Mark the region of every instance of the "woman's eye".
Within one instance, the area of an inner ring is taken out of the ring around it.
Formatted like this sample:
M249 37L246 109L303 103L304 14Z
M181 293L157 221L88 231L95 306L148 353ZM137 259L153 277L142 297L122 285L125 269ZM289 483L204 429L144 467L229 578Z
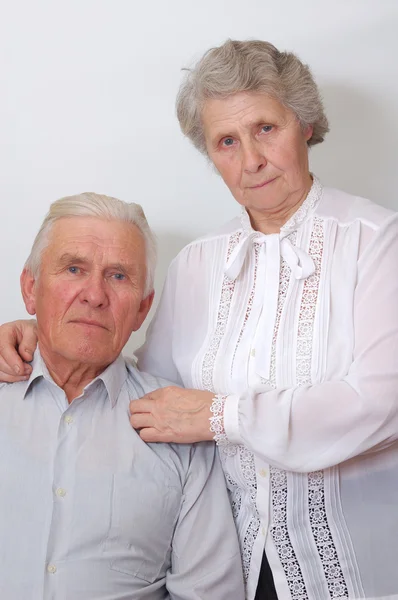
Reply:
M75 274L79 273L80 269L78 267L74 266L70 266L69 268L68 266L68 271L73 274Z
M225 138L224 138L222 142L222 145L228 147L232 146L234 142L233 138L229 137Z
M266 133L268 133L272 130L273 126L269 125L265 125L261 127L261 132Z

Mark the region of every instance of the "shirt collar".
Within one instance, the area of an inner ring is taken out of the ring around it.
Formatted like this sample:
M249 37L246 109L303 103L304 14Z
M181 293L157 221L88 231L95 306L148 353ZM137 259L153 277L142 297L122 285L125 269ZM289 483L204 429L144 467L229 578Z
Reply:
M87 389L100 379L105 386L112 408L115 406L122 387L126 380L128 374L124 358L121 353L116 360L112 363L99 375L83 389ZM43 378L56 385L51 376L41 356L39 348L37 348L31 363L32 371L28 380L24 382L25 388L23 394L23 398L25 399L31 387L36 380Z
M310 191L304 201L297 210L281 228L281 237L288 235L297 229L304 222L317 206L322 195L323 187L320 181L316 176L312 175L313 181ZM249 215L246 209L243 206L240 218L243 231L248 235L255 233L259 233L252 228Z

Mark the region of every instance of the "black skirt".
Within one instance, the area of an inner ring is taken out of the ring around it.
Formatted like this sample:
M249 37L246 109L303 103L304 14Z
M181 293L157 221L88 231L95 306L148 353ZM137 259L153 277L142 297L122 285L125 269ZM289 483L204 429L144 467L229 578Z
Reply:
M263 555L262 561L256 593L255 600L278 600L271 570L267 559L265 553Z

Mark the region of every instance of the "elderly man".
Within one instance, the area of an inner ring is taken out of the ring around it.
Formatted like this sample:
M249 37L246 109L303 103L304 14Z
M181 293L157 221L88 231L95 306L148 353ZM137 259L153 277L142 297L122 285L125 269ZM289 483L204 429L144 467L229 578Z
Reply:
M153 301L152 287L155 258L155 243L140 206L93 194L83 194L54 202L37 236L21 277L22 292L27 311L37 317L39 342L29 380L0 386L0 598L6 600L91 600L176 599L241 600L244 596L239 549L222 472L212 444L185 445L145 444L130 425L128 417L129 401L167 383L140 372L126 364L120 353L130 334L141 326Z

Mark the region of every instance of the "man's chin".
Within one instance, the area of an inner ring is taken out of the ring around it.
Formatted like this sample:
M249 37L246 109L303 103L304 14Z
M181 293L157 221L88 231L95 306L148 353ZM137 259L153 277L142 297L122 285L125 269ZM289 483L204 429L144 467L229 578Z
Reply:
M110 343L94 343L92 340L86 339L84 340L80 340L75 344L69 344L58 353L62 354L65 359L74 363L78 362L88 365L108 365L118 357L113 355L112 349Z

